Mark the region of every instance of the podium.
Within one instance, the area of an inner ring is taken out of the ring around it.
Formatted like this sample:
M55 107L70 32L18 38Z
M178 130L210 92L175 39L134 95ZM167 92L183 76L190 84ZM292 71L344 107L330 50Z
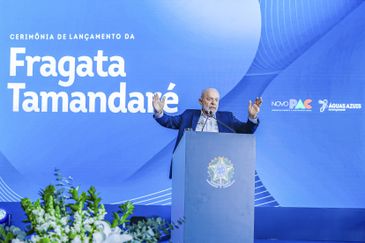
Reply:
M185 131L184 135L173 155L172 194L172 207L171 218L173 222L184 218L184 222L179 228L172 231L172 243L254 243L254 201L255 153L255 135L247 134L217 133Z

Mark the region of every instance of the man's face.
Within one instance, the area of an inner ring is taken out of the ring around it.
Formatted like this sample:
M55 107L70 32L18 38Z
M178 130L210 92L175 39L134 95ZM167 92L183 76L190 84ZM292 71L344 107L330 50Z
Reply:
M207 89L204 93L202 97L199 99L200 103L202 106L203 111L210 112L211 110L214 114L218 109L219 103L219 94L217 90L213 89Z

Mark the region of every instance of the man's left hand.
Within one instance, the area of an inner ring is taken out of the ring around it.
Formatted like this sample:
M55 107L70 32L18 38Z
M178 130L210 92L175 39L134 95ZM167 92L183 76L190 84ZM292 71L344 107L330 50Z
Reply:
M254 100L256 101L252 104L252 102L250 99L248 109L249 117L252 119L256 119L258 115L258 114L260 111L260 107L262 103L262 97L258 97Z

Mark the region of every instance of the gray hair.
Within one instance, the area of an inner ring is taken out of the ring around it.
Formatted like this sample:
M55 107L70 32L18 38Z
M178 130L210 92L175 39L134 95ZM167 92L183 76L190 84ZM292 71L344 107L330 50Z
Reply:
M205 93L211 90L212 90L218 93L219 97L220 95L220 94L218 90L214 88L210 88L212 87L204 89L203 89L201 93L201 98L204 98Z

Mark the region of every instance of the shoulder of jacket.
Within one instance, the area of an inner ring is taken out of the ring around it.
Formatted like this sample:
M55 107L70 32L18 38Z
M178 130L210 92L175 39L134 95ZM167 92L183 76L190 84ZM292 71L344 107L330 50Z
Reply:
M217 113L228 115L233 115L233 113L229 111L218 111Z
M200 113L200 110L196 109L187 109L182 113Z

